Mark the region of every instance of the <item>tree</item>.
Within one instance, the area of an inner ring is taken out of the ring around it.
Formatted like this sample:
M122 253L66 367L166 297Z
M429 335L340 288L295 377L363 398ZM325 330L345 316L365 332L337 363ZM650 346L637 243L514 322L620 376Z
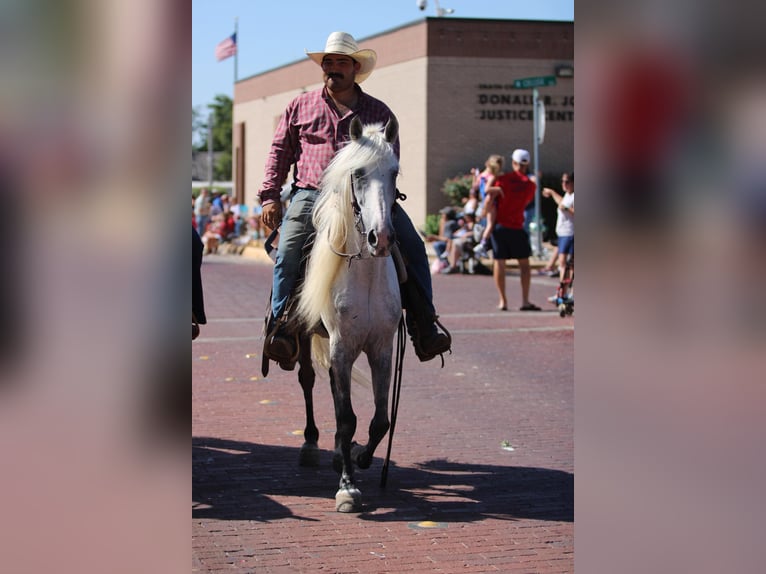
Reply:
M207 118L202 113L198 106L192 108L192 151L203 151L207 149Z
M216 155L214 167L214 180L229 181L232 177L232 146L233 100L224 94L217 94L213 102L207 105L208 115L201 111L197 107L192 109L192 150L198 152L208 152L208 121L212 119L212 148Z
M226 95L217 94L213 103L207 105L212 115L212 144L214 152L221 152L215 163L214 174L215 179L225 181L232 180L232 146L233 100Z

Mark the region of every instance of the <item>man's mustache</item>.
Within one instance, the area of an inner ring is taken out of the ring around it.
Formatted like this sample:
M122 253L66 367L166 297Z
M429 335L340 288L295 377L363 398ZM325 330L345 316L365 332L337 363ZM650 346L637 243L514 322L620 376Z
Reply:
M344 79L344 75L340 73L336 73L334 72L332 73L328 73L327 76L328 78L339 79Z

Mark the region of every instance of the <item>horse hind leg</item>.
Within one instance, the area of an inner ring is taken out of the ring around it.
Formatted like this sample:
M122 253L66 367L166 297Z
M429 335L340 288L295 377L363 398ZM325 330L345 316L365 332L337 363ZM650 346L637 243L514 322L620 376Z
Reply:
M319 466L320 460L320 453L318 445L319 432L315 422L313 402L313 391L315 380L315 371L312 364L310 344L310 337L302 337L300 344L299 369L298 378L303 391L306 411L306 425L304 431L304 441L299 454L299 466L314 467Z

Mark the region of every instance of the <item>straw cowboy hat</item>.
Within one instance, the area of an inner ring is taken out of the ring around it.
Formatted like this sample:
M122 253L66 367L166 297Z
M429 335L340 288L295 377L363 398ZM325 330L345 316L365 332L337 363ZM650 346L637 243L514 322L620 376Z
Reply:
M320 52L310 52L306 51L307 56L320 65L325 55L330 54L340 54L349 56L361 65L359 72L356 75L355 82L360 83L367 79L375 67L377 56L375 50L367 49L360 50L356 41L350 34L343 32L333 32L328 37L324 51Z

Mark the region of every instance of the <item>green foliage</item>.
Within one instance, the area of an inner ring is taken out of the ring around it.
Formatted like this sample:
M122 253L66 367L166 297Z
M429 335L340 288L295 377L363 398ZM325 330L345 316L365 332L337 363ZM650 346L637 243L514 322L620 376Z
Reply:
M463 200L468 198L473 181L473 177L470 173L465 175L458 175L452 178L446 179L441 188L442 193L446 195L449 200L449 205L460 206L465 202Z
M192 151L202 151L207 149L207 121L198 107L192 107Z
M207 106L212 115L213 125L212 129L213 151L227 151L231 153L232 147L233 101L227 96L223 94L215 95L215 101Z
M212 147L214 152L222 152L215 162L214 168L214 179L225 181L232 180L232 165L233 101L227 95L217 94L213 103L207 105L209 112L205 114L196 108L192 108L192 150L204 152L208 150L208 123L212 122Z
M218 157L214 167L214 179L220 181L231 181L233 164L232 159L232 153L229 151L225 151Z
M441 190L444 195L448 197L448 204L459 208L467 200L473 181L473 177L470 173L465 175L457 175L444 181ZM424 229L425 233L437 235L439 231L439 226L441 219L441 214L427 214Z
M426 220L424 228L424 232L428 235L437 235L439 231L440 218L440 214L429 214L426 216Z

